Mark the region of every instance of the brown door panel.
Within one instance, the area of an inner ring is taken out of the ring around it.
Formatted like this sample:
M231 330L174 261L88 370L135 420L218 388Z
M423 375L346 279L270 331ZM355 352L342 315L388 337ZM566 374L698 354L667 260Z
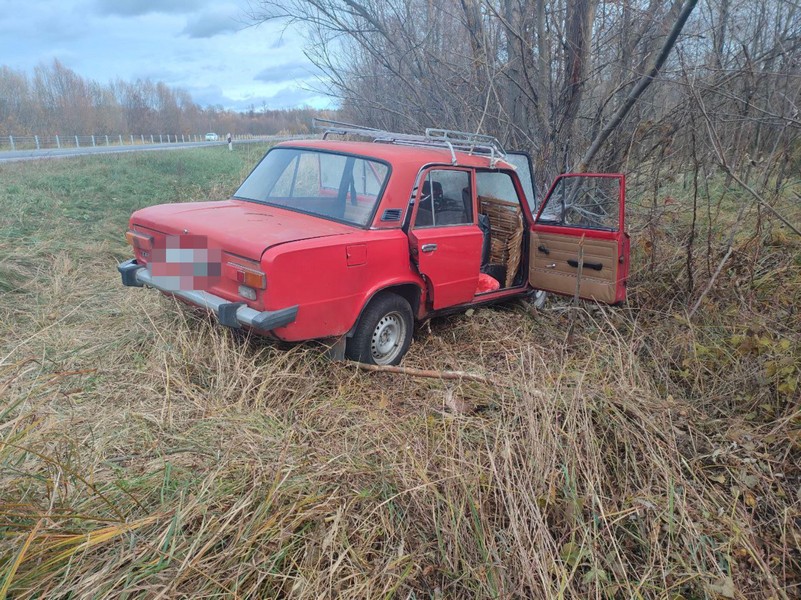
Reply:
M529 279L532 286L538 289L545 289L568 295L575 295L578 271L579 246L583 246L583 264L579 293L581 297L614 304L616 293L616 285L619 265L618 240L603 240L592 238L573 238L563 235L532 231L530 241Z

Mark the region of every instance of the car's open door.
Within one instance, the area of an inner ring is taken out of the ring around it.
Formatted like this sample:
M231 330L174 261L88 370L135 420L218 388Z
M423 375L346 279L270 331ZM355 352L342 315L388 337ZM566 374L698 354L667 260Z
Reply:
M565 295L578 295L582 298L612 304L625 301L629 261L629 239L625 231L625 176L621 174L566 174L558 177L540 206L529 236L529 283L534 288Z

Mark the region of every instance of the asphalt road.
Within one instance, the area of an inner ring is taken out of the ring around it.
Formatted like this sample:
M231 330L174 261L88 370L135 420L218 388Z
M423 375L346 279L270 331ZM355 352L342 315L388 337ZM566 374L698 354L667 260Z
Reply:
M147 144L127 146L104 146L73 148L8 151L0 151L0 163L18 161L34 160L103 154L165 150L173 150L197 147L226 146L225 140L218 142L202 142L168 143ZM237 140L233 144L253 143L275 141L279 141L296 138L302 136L266 136L258 139L246 140Z

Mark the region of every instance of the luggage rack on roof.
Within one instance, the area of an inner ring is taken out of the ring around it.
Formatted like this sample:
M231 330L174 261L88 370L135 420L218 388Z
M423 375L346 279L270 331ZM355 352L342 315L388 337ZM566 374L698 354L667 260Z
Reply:
M313 118L313 128L324 129L323 140L330 134L337 135L355 135L370 138L375 142L412 146L446 148L450 149L452 165L457 165L456 150L474 154L489 155L490 167L495 167L498 160L505 159L506 153L498 139L492 136L451 130L432 128L427 128L424 135L389 132L384 130L325 119Z

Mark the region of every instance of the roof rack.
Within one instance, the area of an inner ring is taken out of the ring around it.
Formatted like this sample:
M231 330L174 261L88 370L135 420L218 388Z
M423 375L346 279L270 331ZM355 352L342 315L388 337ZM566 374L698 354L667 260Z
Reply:
M506 153L499 141L493 136L451 130L432 128L427 128L424 135L397 133L369 127L331 120L313 118L313 128L324 129L323 140L329 135L355 135L370 138L375 142L391 143L400 145L445 148L450 149L452 165L457 165L456 150L474 154L489 155L490 166L494 167L498 160L505 159Z

